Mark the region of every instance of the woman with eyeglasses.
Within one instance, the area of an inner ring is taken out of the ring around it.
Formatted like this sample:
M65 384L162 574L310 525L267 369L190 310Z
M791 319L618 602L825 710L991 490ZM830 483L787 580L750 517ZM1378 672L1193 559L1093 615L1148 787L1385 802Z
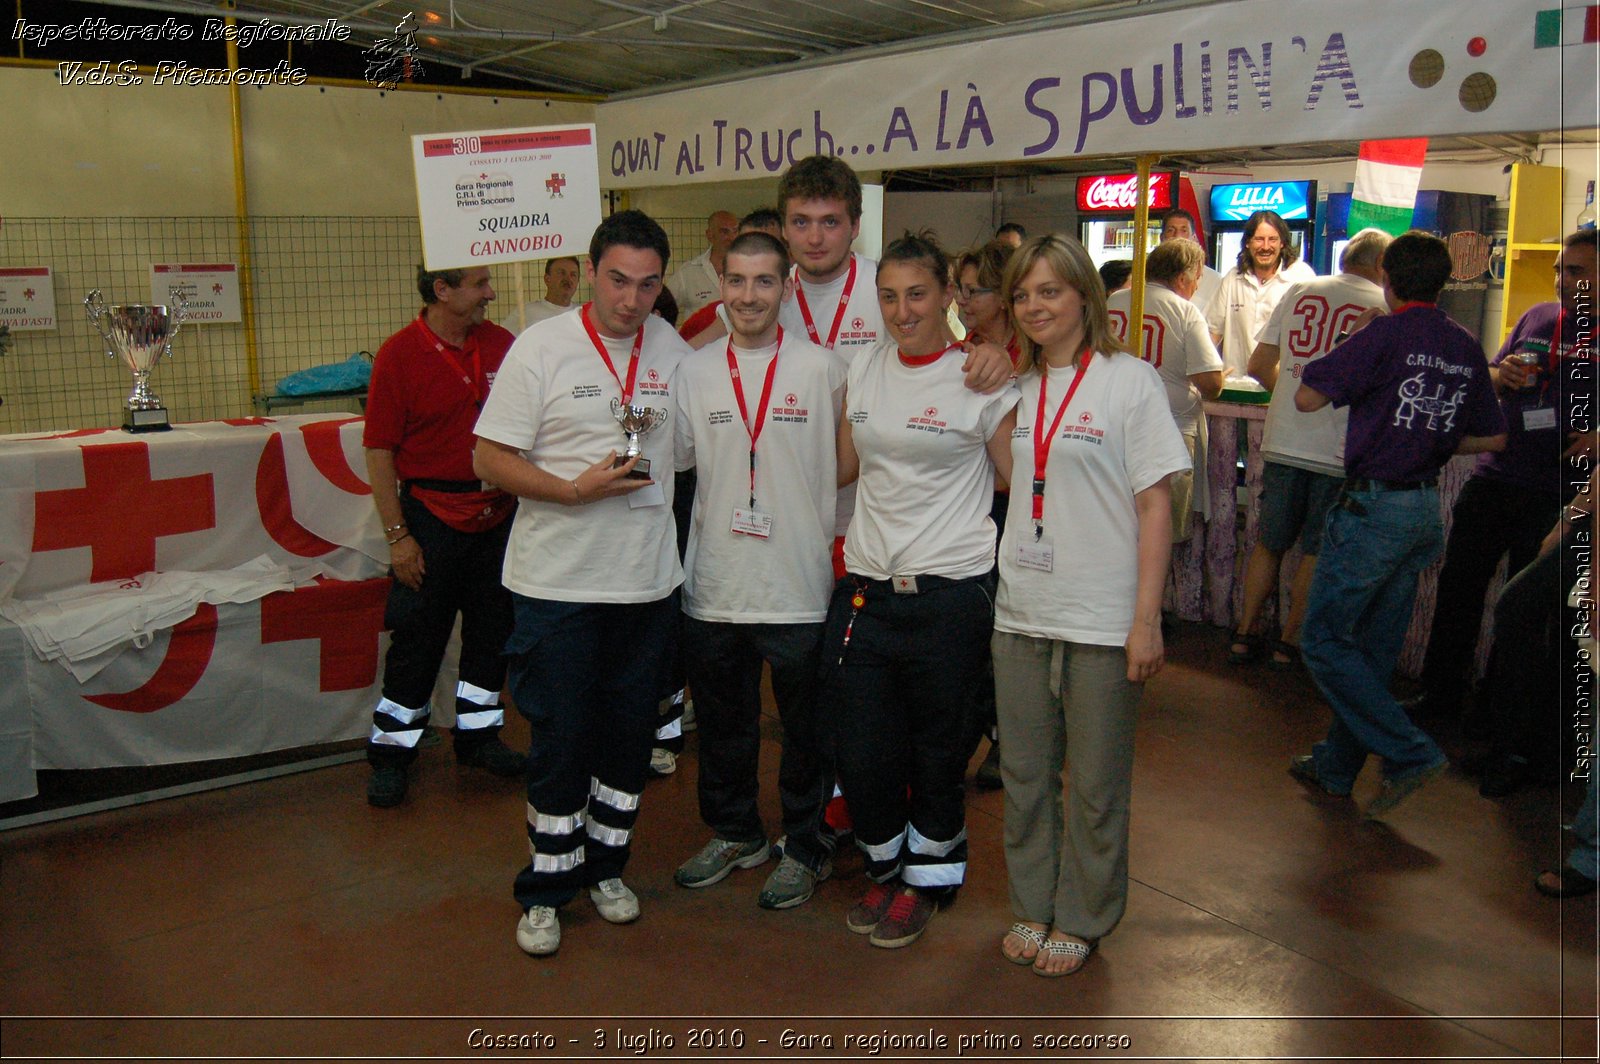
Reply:
M957 261L955 299L962 325L967 329L967 344L974 345L984 343L993 344L1006 352L1014 367L1020 355L1019 341L1008 310L999 291L1006 264L1015 249L1006 241L994 240L980 248L963 253Z
M966 388L961 367L969 355L952 337L946 314L952 298L947 258L931 237L907 235L889 245L878 265L876 289L889 337L855 358L850 367L839 439L839 481L858 479L856 506L843 544L847 573L834 590L823 638L823 712L835 739L836 766L871 883L847 918L848 928L886 949L909 945L922 934L934 910L964 882L967 850L963 787L972 707L986 678L984 665L993 619L991 573L996 536L989 512L994 476L992 456L1007 450L1018 392L1009 384L990 396Z
M1110 326L1103 285L1086 250L1070 237L1044 236L1024 243L1007 266L1001 290L1023 337L1016 428L997 470L1020 487L999 548L999 583L993 653L1005 793L1005 843L1012 904L1017 920L1000 942L1004 958L1049 978L1079 971L1100 939L1117 925L1125 908L1134 729L1143 683L1162 667L1161 602L1170 549L1169 476L1189 468L1189 459L1155 368L1128 353ZM1062 763L1067 765L1068 786L1063 810Z

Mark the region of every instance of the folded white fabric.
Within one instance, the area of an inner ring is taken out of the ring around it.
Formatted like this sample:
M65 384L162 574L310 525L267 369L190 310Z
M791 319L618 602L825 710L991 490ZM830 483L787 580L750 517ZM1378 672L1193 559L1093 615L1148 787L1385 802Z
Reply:
M18 626L40 659L60 662L81 684L94 676L128 646L146 646L156 632L172 627L191 617L200 603L244 603L296 586L296 575L264 554L232 570L199 572L150 572L130 580L77 587L34 599L0 600L0 614Z

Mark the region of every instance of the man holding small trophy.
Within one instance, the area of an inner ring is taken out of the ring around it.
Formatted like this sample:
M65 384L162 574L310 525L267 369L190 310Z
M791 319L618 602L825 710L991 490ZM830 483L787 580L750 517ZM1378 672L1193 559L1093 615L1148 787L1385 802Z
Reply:
M672 516L673 434L663 415L673 407L670 383L688 348L669 323L651 314L665 275L670 245L658 223L631 209L605 219L592 237L586 269L595 296L583 308L530 326L512 346L476 427L476 474L520 498L502 574L512 594L515 627L508 645L511 694L531 726L526 815L531 859L516 878L514 892L524 913L517 929L518 945L533 956L556 953L561 934L556 912L586 886L602 919L619 924L639 917L638 898L621 881L647 770L664 667L674 628L673 591L683 580Z

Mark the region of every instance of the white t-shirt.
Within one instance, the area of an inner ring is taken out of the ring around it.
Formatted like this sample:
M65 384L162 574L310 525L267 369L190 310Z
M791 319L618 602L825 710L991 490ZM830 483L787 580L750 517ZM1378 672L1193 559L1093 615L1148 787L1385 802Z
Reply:
M1344 448L1349 408L1328 406L1310 413L1299 412L1293 400L1306 365L1326 354L1335 344L1336 336L1369 307L1385 308L1383 288L1366 279L1348 272L1326 277L1317 277L1292 287L1278 304L1257 340L1279 348L1279 378L1268 407L1262 450L1264 456L1284 464L1336 476L1344 476Z
M1211 339L1207 325L1198 307L1160 283L1146 286L1143 316L1145 323L1141 331L1142 347L1138 357L1154 366L1161 378L1172 414L1183 435L1195 435L1203 403L1199 391L1189 379L1192 375L1223 370L1223 361ZM1114 329L1126 340L1128 317L1131 305L1131 291L1124 290L1109 295L1107 305Z
M857 503L843 546L847 570L874 579L926 574L955 578L983 575L994 565L995 527L990 515L995 473L985 446L1006 414L1016 405L1018 393L1014 384L990 396L967 390L961 368L966 356L956 347L928 366L908 367L899 360L897 344L887 340L859 356L850 366L845 407L860 464Z
M847 304L831 343L830 333L849 274L848 268L832 281L822 285L815 285L801 278L796 270L797 292L803 292L820 345L836 351L849 363L856 355L887 337L879 307L876 284L877 262L852 252L856 268L856 275ZM783 303L780 313L780 322L787 333L799 338L810 339L798 294Z
M683 610L701 621L740 623L810 623L824 621L833 578L831 552L835 524L837 419L844 393L846 370L841 357L784 331L767 411L755 448L754 509L773 519L768 537L733 532L734 510L750 508L750 433L740 413L727 364L727 340L713 344L685 358L674 381L678 466L697 470L694 506L686 550ZM753 427L774 346L752 351L734 348L747 412Z
M848 268L832 281L822 285L815 285L801 279L797 268L792 274L797 279L796 292L803 291L819 344L839 353L848 365L858 355L888 336L882 318L876 290L877 262L852 252L856 268L856 276L837 332L830 343L830 333L849 275ZM797 295L784 302L780 310L780 323L787 333L799 338L810 338ZM836 513L836 536L844 536L854 510L856 487L853 483L840 490Z
M543 299L524 304L520 315L514 312L502 323L504 327L514 332L563 313L576 309L577 303L560 306Z
M641 436L643 456L652 460L655 486L578 506L520 498L503 567L503 583L512 591L529 597L569 602L628 603L655 601L668 595L682 580L671 508L674 464L673 401L670 382L689 349L668 323L654 315L647 318L632 404L667 410L667 423ZM525 330L509 350L474 431L478 436L518 449L531 463L558 477L571 480L613 451L621 456L627 440L609 405L622 391L588 336L579 313L560 315ZM604 341L617 374L626 382L633 338ZM638 505L654 497L655 505Z
M1171 474L1191 468L1188 452L1170 414L1160 380L1152 366L1130 355L1095 355L1050 446L1045 481L1042 540L1036 540L1029 491L1034 469L1034 423L1037 416L1041 377L1036 371L1021 377L1017 427L1012 436L1014 496L1000 547L996 629L1039 638L1122 647L1132 626L1137 592L1137 516L1133 496ZM1046 393L1045 432L1054 418L1076 371L1054 370ZM1019 564L1019 546L1051 546L1054 555L1049 573Z
M1248 359L1254 348L1260 330L1283 295L1296 283L1313 278L1315 274L1303 261L1297 261L1290 266L1277 272L1265 282L1260 281L1253 271L1228 270L1206 310L1208 328L1222 337L1221 352L1225 365L1225 377L1233 379L1248 379Z
M1222 277L1217 271L1209 266L1202 266L1201 275L1197 289L1191 301L1201 312L1203 316L1221 283Z
M678 306L678 322L683 323L692 314L704 306L720 298L720 278L711 260L711 251L708 247L704 252L686 262L667 279L666 286L673 296Z

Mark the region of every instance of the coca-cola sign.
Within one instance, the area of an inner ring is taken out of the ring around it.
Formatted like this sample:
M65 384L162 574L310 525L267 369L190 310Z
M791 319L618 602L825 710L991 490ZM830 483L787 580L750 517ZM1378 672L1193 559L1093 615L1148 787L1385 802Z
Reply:
M1117 174L1077 178L1077 209L1083 213L1117 212L1122 213L1135 211L1137 202L1138 174ZM1164 211L1173 207L1173 191L1176 175L1171 172L1157 172L1150 175L1151 212Z

